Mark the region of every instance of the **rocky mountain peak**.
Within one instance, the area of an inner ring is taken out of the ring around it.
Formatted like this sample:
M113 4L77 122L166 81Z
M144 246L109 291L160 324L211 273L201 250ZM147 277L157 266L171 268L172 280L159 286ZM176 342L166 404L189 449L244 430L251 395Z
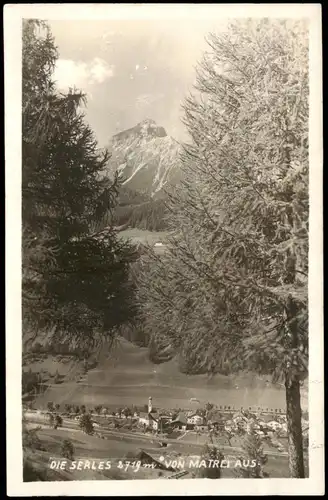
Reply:
M128 188L146 193L152 196L161 196L164 187L168 184L176 182L179 169L179 157L180 145L170 136L166 132L164 128L151 119L145 119L133 127L123 131L113 136L109 144L111 155L108 173L119 172L124 180L122 185L127 185Z
M167 133L163 127L157 125L155 121L151 119L145 119L133 127L129 129L123 131L113 136L113 142L119 142L124 141L130 138L145 138L162 137L166 137Z

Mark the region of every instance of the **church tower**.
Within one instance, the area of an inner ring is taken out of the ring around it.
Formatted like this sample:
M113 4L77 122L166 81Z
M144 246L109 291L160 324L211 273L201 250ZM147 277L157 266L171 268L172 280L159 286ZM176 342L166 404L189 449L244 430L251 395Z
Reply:
M148 406L148 413L151 413L152 411L152 407L153 409L152 404L152 397L149 397Z

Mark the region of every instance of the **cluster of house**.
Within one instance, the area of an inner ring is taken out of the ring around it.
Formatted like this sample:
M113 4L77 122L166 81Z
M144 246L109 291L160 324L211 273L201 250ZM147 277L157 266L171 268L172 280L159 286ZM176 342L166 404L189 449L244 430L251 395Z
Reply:
M237 432L241 430L248 433L253 431L260 436L264 436L266 434L270 431L275 432L282 431L287 433L287 426L286 417L283 415L278 415L274 421L270 416L258 416L254 414L251 414L241 411L234 414L231 419L225 421L224 425L224 429L228 432Z
M150 396L148 404L148 411L135 414L140 427L160 432L164 432L177 429L184 431L188 430L203 431L207 431L210 429L224 430L229 433L235 433L239 431L248 433L252 431L260 436L264 436L271 432L278 433L287 434L287 423L286 416L282 414L276 415L273 420L272 415L262 414L256 414L246 410L241 410L229 415L228 419L224 418L219 410L215 409L206 412L204 416L192 411L182 412L176 415L165 415L153 410L152 399Z
M148 404L148 411L140 413L137 415L139 426L156 431L164 431L178 429L183 430L208 431L209 428L223 429L228 432L237 432L241 430L245 432L249 432L253 430L259 435L264 435L271 431L275 432L280 431L287 432L286 416L282 415L277 416L274 421L271 416L266 415L262 417L246 411L241 410L231 415L231 418L223 420L221 412L214 410L207 412L205 417L195 412L181 412L176 415L163 415L158 412L153 410L152 399L150 396Z
M232 411L228 413L215 407L208 411L181 411L177 414L173 412L159 412L153 408L152 397L149 397L147 411L133 411L126 409L112 414L113 417L124 419L131 417L142 430L151 430L160 433L171 432L175 430L188 431L207 432L211 429L225 431L232 434L243 432L248 433L252 431L261 437L267 436L273 433L283 435L287 435L287 424L286 417L283 413L270 414L266 412L256 412L249 410ZM304 419L303 424L305 430L307 422Z
M145 428L150 428L155 431L166 431L169 429L179 429L186 430L190 429L200 430L208 428L203 417L195 412L190 411L186 413L181 412L174 416L172 415L166 415L160 414L156 411L153 410L152 399L153 398L149 397L148 408L148 412L140 412L138 419L139 425Z

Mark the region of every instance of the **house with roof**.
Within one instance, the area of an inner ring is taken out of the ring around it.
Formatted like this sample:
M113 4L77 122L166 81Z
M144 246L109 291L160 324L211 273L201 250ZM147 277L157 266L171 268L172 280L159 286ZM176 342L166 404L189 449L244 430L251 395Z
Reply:
M213 409L214 410L210 410L207 415L207 423L211 426L219 428L224 428L225 422L225 420L221 412L217 410Z
M187 424L195 425L200 426L204 424L204 418L196 413L190 414L192 415L187 416Z
M160 431L161 429L163 430L171 426L172 420L171 416L167 415L164 415L160 414L159 419L159 427Z
M267 427L271 430L276 431L281 429L282 428L282 424L279 422L272 420L267 423Z
M156 412L152 412L150 413L149 414L149 425L152 429L156 431L159 429L160 423L160 415Z
M152 399L150 396L148 404L148 412L140 412L138 419L139 424L145 428L150 428L156 431L161 431L170 424L172 419L169 415L162 415L158 412L153 410L152 403Z
M232 416L232 420L237 424L240 422L247 422L248 419L246 415L242 412L237 412Z
M153 465L157 469L164 470L172 472L175 472L176 469L162 461L160 459L161 454L150 453L140 448L137 452L130 452L126 455L126 459L132 460L136 460L140 461L142 465Z
M171 424L173 427L181 429L186 430L187 424L187 418L184 413L180 412L176 417L175 419L171 421Z
M138 422L141 426L145 426L148 427L149 425L149 416L148 412L140 412L138 416Z
M147 428L149 427L153 429L154 430L158 430L159 428L160 415L156 412L147 413L145 412L140 412L138 419L139 426L140 425Z

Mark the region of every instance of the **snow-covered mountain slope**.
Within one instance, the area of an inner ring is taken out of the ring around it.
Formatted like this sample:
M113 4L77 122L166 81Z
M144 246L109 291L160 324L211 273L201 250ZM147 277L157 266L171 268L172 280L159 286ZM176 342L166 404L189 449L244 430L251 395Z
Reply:
M109 149L112 155L109 161L109 173L117 171L123 176L123 184L130 189L144 192L154 197L161 196L164 187L171 183L175 183L179 177L179 159L180 145L176 140L166 134L165 128L159 126L152 120L145 120L132 128L116 134L111 140L109 145Z

